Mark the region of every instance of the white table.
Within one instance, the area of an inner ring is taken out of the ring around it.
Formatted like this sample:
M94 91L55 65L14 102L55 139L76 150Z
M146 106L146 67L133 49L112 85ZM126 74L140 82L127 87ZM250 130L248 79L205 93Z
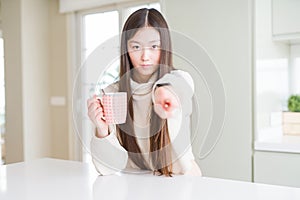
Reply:
M84 200L121 199L140 200L149 199L153 200L160 199L191 199L210 200L215 199L248 200L300 200L300 188L285 187L245 182L203 177L181 176L177 176L170 178L154 176L151 174L126 174L120 173L116 175L106 176L98 176L94 169L89 166L89 165L77 162L45 158L39 160L28 162L12 164L0 167L0 200L36 199L43 200L51 199L56 200L62 199L67 200L75 200L80 199Z

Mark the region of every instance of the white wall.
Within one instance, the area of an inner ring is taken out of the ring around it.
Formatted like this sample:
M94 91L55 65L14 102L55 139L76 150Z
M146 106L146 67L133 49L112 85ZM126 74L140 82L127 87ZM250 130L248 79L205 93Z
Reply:
M49 16L48 8L50 3L46 0L27 0L21 2L22 8L21 12L22 16L21 24L22 28L22 65L23 75L23 104L24 126L24 146L25 160L29 160L51 155L51 135L50 118L49 95Z
M6 136L6 159L7 163L34 159L51 155L51 135L49 97L49 17L48 9L49 5L48 0L31 0L9 1L2 1L3 19L3 33L5 44L6 93L7 112L6 121L7 125Z
M178 1L168 0L163 0L163 10L165 10L167 19L171 28L186 34L204 46L216 64L222 76L226 93L226 117L224 129L221 137L211 154L204 159L197 160L203 172L204 176L209 176L250 181L252 177L251 158L252 160L252 94L252 30L251 26L252 10L251 0L232 0L224 1L212 0L210 1L200 0ZM199 115L207 115L206 110L203 110ZM200 141L193 144L195 150ZM200 103L209 105L211 102L202 102ZM192 48L190 53L196 52ZM213 100L218 102L218 99Z
M5 84L6 94L5 98L6 106L6 134L5 138L6 148L6 163L21 161L24 159L23 146L24 146L23 141L23 110L22 81L22 64L21 57L22 53L21 48L21 5L20 0L12 1L5 0L7 1L1 1L2 19L2 24L4 41L5 69Z
M68 116L68 101L67 103L68 95L68 75L67 73L68 69L68 65L67 61L68 57L67 42L68 44L67 31L67 18L65 14L60 14L58 10L58 0L48 0L49 4L49 31L50 51L49 74L48 74L50 86L50 97L60 97L65 98L67 104L58 106L51 105L51 116L52 144L52 157L64 159L69 159L69 149Z

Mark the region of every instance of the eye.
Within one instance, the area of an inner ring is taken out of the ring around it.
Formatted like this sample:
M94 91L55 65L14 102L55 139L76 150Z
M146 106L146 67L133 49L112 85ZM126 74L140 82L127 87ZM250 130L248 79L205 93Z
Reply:
M140 50L140 46L138 45L133 45L132 44L131 49L137 51L135 50Z
M152 49L160 49L160 46L158 45L152 45Z

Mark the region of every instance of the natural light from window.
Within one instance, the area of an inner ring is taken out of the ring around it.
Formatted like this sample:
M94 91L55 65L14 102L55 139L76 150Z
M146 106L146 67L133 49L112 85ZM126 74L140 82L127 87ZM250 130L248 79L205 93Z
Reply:
M108 39L118 34L119 32L119 16L118 11L111 11L109 12L97 13L93 14L89 14L84 17L84 32L85 38L84 36L85 44L85 51L86 49L85 59L89 56L91 52L95 50L99 45Z

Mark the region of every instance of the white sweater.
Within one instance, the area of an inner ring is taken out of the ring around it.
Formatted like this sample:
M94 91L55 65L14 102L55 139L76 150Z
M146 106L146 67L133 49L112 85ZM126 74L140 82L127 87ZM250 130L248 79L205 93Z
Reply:
M157 84L169 83L180 101L180 105L173 117L168 119L168 128L170 136L172 152L173 173L178 174L183 174L191 168L191 162L194 158L191 147L190 136L190 116L192 112L192 98L194 91L194 86L192 77L186 72L179 70L174 70L155 82L156 77L151 77L148 83L143 83L141 84L131 80L132 93L134 113L134 124L135 134L138 144L145 159L150 165L149 158L149 134L149 116L151 101L153 101L153 97L154 89ZM104 138L98 138L93 135L91 142L91 152L94 164L98 172L103 175L108 175L120 171L131 171L138 168L130 159L127 152L120 144L116 136L116 126L109 126L111 134ZM117 92L118 88L117 84L113 84L106 88L104 92Z

